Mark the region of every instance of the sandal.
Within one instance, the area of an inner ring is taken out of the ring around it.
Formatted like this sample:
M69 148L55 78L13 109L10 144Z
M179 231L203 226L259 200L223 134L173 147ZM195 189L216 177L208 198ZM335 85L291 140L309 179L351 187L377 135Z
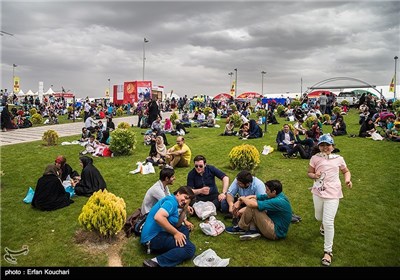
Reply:
M321 261L322 265L326 266L330 266L332 261L333 256L332 252L326 252L325 250L324 254L324 257L323 257ZM327 255L331 256L330 257L330 259L329 259L325 257Z
M319 230L321 235L324 236L324 229L322 224L321 223L320 229L321 230Z

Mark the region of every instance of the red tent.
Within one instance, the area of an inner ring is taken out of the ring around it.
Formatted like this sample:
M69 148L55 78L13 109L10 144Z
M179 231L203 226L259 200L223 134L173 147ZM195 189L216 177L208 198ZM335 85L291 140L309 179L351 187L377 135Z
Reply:
M318 98L324 91L325 95L328 95L333 94L333 93L329 91L318 90L316 91L311 92L307 95L309 99L310 98Z
M238 99L249 99L262 98L264 97L260 94L255 92L245 92L236 97Z
M213 97L213 100L220 101L225 101L230 99L231 97L231 95L226 93L220 93Z

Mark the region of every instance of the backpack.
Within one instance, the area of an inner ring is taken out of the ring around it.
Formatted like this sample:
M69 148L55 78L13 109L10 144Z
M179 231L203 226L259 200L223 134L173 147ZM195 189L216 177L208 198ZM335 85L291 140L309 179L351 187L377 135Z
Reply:
M143 215L141 212L141 208L138 208L128 217L125 223L123 228L127 237L130 237L133 233L137 236L141 236L141 231L147 216L147 214Z

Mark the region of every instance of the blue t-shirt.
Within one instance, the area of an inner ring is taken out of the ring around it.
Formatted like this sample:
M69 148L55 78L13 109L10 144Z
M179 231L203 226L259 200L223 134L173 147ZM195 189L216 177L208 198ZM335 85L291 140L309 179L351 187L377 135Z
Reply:
M263 211L267 211L267 214L271 219L274 223L275 227L274 226L275 233L278 238L285 238L287 234L292 217L292 209L289 201L282 191L278 196L269 199L267 194L263 195L257 195L258 210Z
M179 220L178 203L177 198L176 200L175 195L171 194L163 198L156 203L151 209L147 217L142 230L141 235L141 243L144 244L152 239L156 236L162 231L164 230L154 219L154 217L158 211L162 208L169 214L168 220L174 227Z
M215 167L211 165L206 165L205 168L204 173L201 175L193 168L189 173L187 177L187 186L188 186L194 189L199 189L205 186L211 187L210 188L210 190L209 195L216 194L220 193L219 192L215 182L215 177L216 177L222 180L226 175L225 173ZM201 193L200 196L202 195Z
M259 195L266 194L266 189L265 185L261 180L256 177L253 176L253 180L251 185L247 188L242 188L238 186L237 179L234 180L230 186L227 193L230 194L234 197L237 195L240 197L242 196L255 195Z

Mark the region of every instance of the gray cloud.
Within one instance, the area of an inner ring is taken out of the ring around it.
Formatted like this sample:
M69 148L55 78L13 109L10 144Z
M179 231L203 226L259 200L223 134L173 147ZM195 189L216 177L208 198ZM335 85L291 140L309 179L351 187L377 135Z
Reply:
M303 89L327 78L342 76L347 76L363 80L375 85L388 85L394 73L394 56L400 53L400 2L390 1L333 2L287 1L274 2L270 1L246 2L233 1L213 2L181 2L155 1L147 2L125 1L121 2L67 1L26 2L12 1L2 1L2 30L14 34L14 36L1 36L2 56L1 87L10 89L12 85L12 64L17 64L15 75L20 76L21 89L37 91L39 81L44 81L46 91L52 84L57 91L62 86L75 92L79 96L103 96L110 78L112 84L121 84L125 81L142 80L143 38L147 37L145 79L165 87L166 93L172 90L179 95L212 94L229 91L231 79L228 75L234 68L238 68L238 92L249 91L261 91L261 71L265 70L267 74L264 79L264 93L300 92L300 78L304 81Z

